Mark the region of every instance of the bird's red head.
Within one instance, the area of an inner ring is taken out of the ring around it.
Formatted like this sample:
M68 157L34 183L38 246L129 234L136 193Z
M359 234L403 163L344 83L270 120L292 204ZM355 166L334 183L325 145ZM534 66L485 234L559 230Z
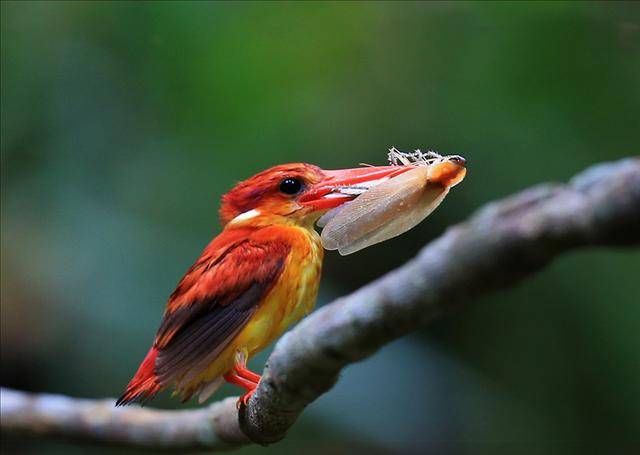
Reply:
M338 206L350 200L380 182L407 170L405 167L391 166L367 167L339 170L324 170L314 165L303 163L293 163L272 167L236 185L233 189L223 196L220 211L221 223L225 225L233 221L242 221L259 216L276 216L285 217L291 221L299 223L313 222L327 210Z

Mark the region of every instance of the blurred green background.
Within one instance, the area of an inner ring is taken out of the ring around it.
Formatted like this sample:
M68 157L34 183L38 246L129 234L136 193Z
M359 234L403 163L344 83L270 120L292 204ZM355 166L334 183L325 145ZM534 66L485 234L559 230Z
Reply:
M118 396L145 354L158 325L165 302L179 278L217 231L218 198L235 183L271 165L302 160L328 168L385 163L387 146L430 148L468 158L469 176L427 222L403 236L349 257L327 254L319 304L324 304L401 264L451 224L463 220L482 204L539 182L563 181L590 164L638 154L640 142L640 8L635 3L403 3L1 2L2 316L2 385L86 397ZM510 452L581 453L598 448L629 449L640 445L640 279L640 256L637 251L592 250L571 253L518 287L475 303L467 310L390 345L370 359L347 369L336 387L309 408L284 442L267 449L247 447L238 453L430 451L436 453ZM10 453L84 453L89 449L62 443L36 443L10 437L2 448ZM164 393L153 406L184 408ZM117 453L116 449L90 449L91 453ZM267 353L251 363L259 370ZM238 392L227 386L217 397Z

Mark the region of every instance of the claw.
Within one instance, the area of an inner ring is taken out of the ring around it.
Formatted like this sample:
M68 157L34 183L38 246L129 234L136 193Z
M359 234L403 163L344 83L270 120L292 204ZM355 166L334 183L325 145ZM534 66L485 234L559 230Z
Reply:
M240 397L239 398L236 404L238 409L239 409L243 406L247 406L248 405L248 401L255 391L255 389L254 389L247 391L245 394Z

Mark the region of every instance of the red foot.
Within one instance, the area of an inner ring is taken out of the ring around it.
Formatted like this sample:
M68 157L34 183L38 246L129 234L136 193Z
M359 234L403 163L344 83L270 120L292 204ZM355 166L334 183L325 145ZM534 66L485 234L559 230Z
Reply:
M246 406L249 399L255 390L257 386L257 382L253 382L252 380L245 378L241 376L235 371L231 371L223 375L225 380L230 383L244 388L247 392L238 399L237 404L238 409L242 405ZM257 376L259 381L260 376L253 373L253 375Z
M253 390L257 385L257 383L242 377L237 374L233 371L224 374L224 379L228 382L243 388L246 390Z
M237 403L238 409L242 405L247 405L249 399L256 388L261 378L261 376L247 369L246 364L246 352L245 355L238 354L232 370L223 375L227 382L237 385L248 391L245 394L239 398Z
M260 380L261 376L251 371L246 368L246 365L242 365L238 364L239 365L235 365L234 369L236 373L240 376L253 382L257 384Z

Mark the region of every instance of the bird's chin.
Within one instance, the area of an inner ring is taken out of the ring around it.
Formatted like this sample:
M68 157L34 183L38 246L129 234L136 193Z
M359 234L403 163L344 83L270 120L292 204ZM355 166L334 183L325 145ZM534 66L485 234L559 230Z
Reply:
M353 199L353 198L346 198L339 203L334 205L326 204L322 204L320 208L308 206L303 206L296 212L295 217L299 220L299 224L306 226L312 226L316 225L319 227L323 227L322 220L331 214L335 214L336 213Z

